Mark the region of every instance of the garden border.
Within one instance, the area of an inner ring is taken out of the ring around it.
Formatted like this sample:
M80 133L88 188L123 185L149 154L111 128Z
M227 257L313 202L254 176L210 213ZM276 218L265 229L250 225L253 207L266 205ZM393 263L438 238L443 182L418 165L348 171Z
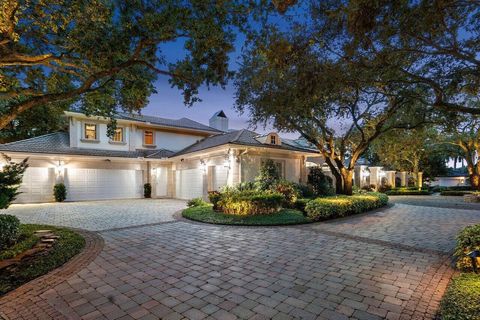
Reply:
M81 229L69 228L69 229L78 233L85 239L85 248L78 254L61 266L19 287L0 298L0 318L9 320L12 315L16 319L27 319L64 318L64 316L46 301L43 296L50 289L60 284L65 281L73 275L83 269L95 259L100 253L104 246L104 241L99 233Z

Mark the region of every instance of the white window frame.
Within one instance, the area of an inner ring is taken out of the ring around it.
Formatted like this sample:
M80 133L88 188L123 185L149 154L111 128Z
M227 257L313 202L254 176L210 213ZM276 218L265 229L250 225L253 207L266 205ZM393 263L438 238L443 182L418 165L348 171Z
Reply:
M115 144L125 144L126 135L125 134L125 127L120 127L116 126L118 127L114 130L121 130L121 139L120 141L114 140L115 135L115 131L114 134L110 140L109 142Z
M99 138L98 124L94 123L87 122L83 122L82 125L82 141L93 142L97 142L99 141L98 136ZM95 139L87 138L86 132L87 133L86 127L89 126L94 126L95 128Z

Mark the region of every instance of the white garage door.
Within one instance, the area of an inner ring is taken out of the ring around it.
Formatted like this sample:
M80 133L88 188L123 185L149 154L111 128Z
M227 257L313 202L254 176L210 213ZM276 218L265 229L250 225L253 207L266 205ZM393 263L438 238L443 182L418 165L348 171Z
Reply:
M65 175L65 183L67 190L67 200L73 201L82 200L120 199L127 198L139 198L143 197L143 176L141 170L93 169L67 169Z
M180 199L191 199L203 196L204 176L203 170L199 169L187 169L183 170L176 170L176 197Z
M213 190L218 190L222 187L228 184L228 173L229 169L222 165L223 166L215 166L213 173Z
M53 194L53 187L55 183L55 168L28 167L23 177L22 183L19 189L20 194L19 194L14 202L17 203L25 203L48 202L54 201Z

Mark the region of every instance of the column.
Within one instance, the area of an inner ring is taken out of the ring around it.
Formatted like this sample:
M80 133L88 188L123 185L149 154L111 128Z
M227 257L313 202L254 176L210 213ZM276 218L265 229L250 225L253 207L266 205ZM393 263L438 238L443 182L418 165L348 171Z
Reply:
M400 171L401 187L406 187L408 182L407 179L407 173L406 171L402 171L401 173Z
M376 186L377 189L381 184L380 178L381 180L380 173L382 167L369 167L370 173L370 182L371 186L372 184Z
M394 188L396 187L395 184L395 175L396 171L386 171L386 175L388 183L389 184Z

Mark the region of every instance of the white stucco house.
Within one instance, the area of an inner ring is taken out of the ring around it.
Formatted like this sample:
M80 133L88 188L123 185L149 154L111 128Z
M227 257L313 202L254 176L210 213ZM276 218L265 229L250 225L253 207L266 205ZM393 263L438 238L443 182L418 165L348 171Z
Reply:
M186 199L206 196L208 191L216 190L225 185L234 185L240 182L252 180L256 177L261 164L266 159L273 159L278 165L284 178L297 182L306 182L306 158L318 157L318 153L300 141L284 139L274 132L262 136L248 130L229 130L227 117L223 111L215 112L208 126L186 118L174 119L123 113L117 115L117 128L112 139L107 136L108 119L87 116L76 111L69 111L64 113L69 123L69 132L59 132L19 141L0 145L0 151L17 161L29 156L29 167L25 174L16 203L53 202L53 185L62 182L67 186L67 201L133 198L143 198L143 183L152 183L152 197L159 198L164 197Z

